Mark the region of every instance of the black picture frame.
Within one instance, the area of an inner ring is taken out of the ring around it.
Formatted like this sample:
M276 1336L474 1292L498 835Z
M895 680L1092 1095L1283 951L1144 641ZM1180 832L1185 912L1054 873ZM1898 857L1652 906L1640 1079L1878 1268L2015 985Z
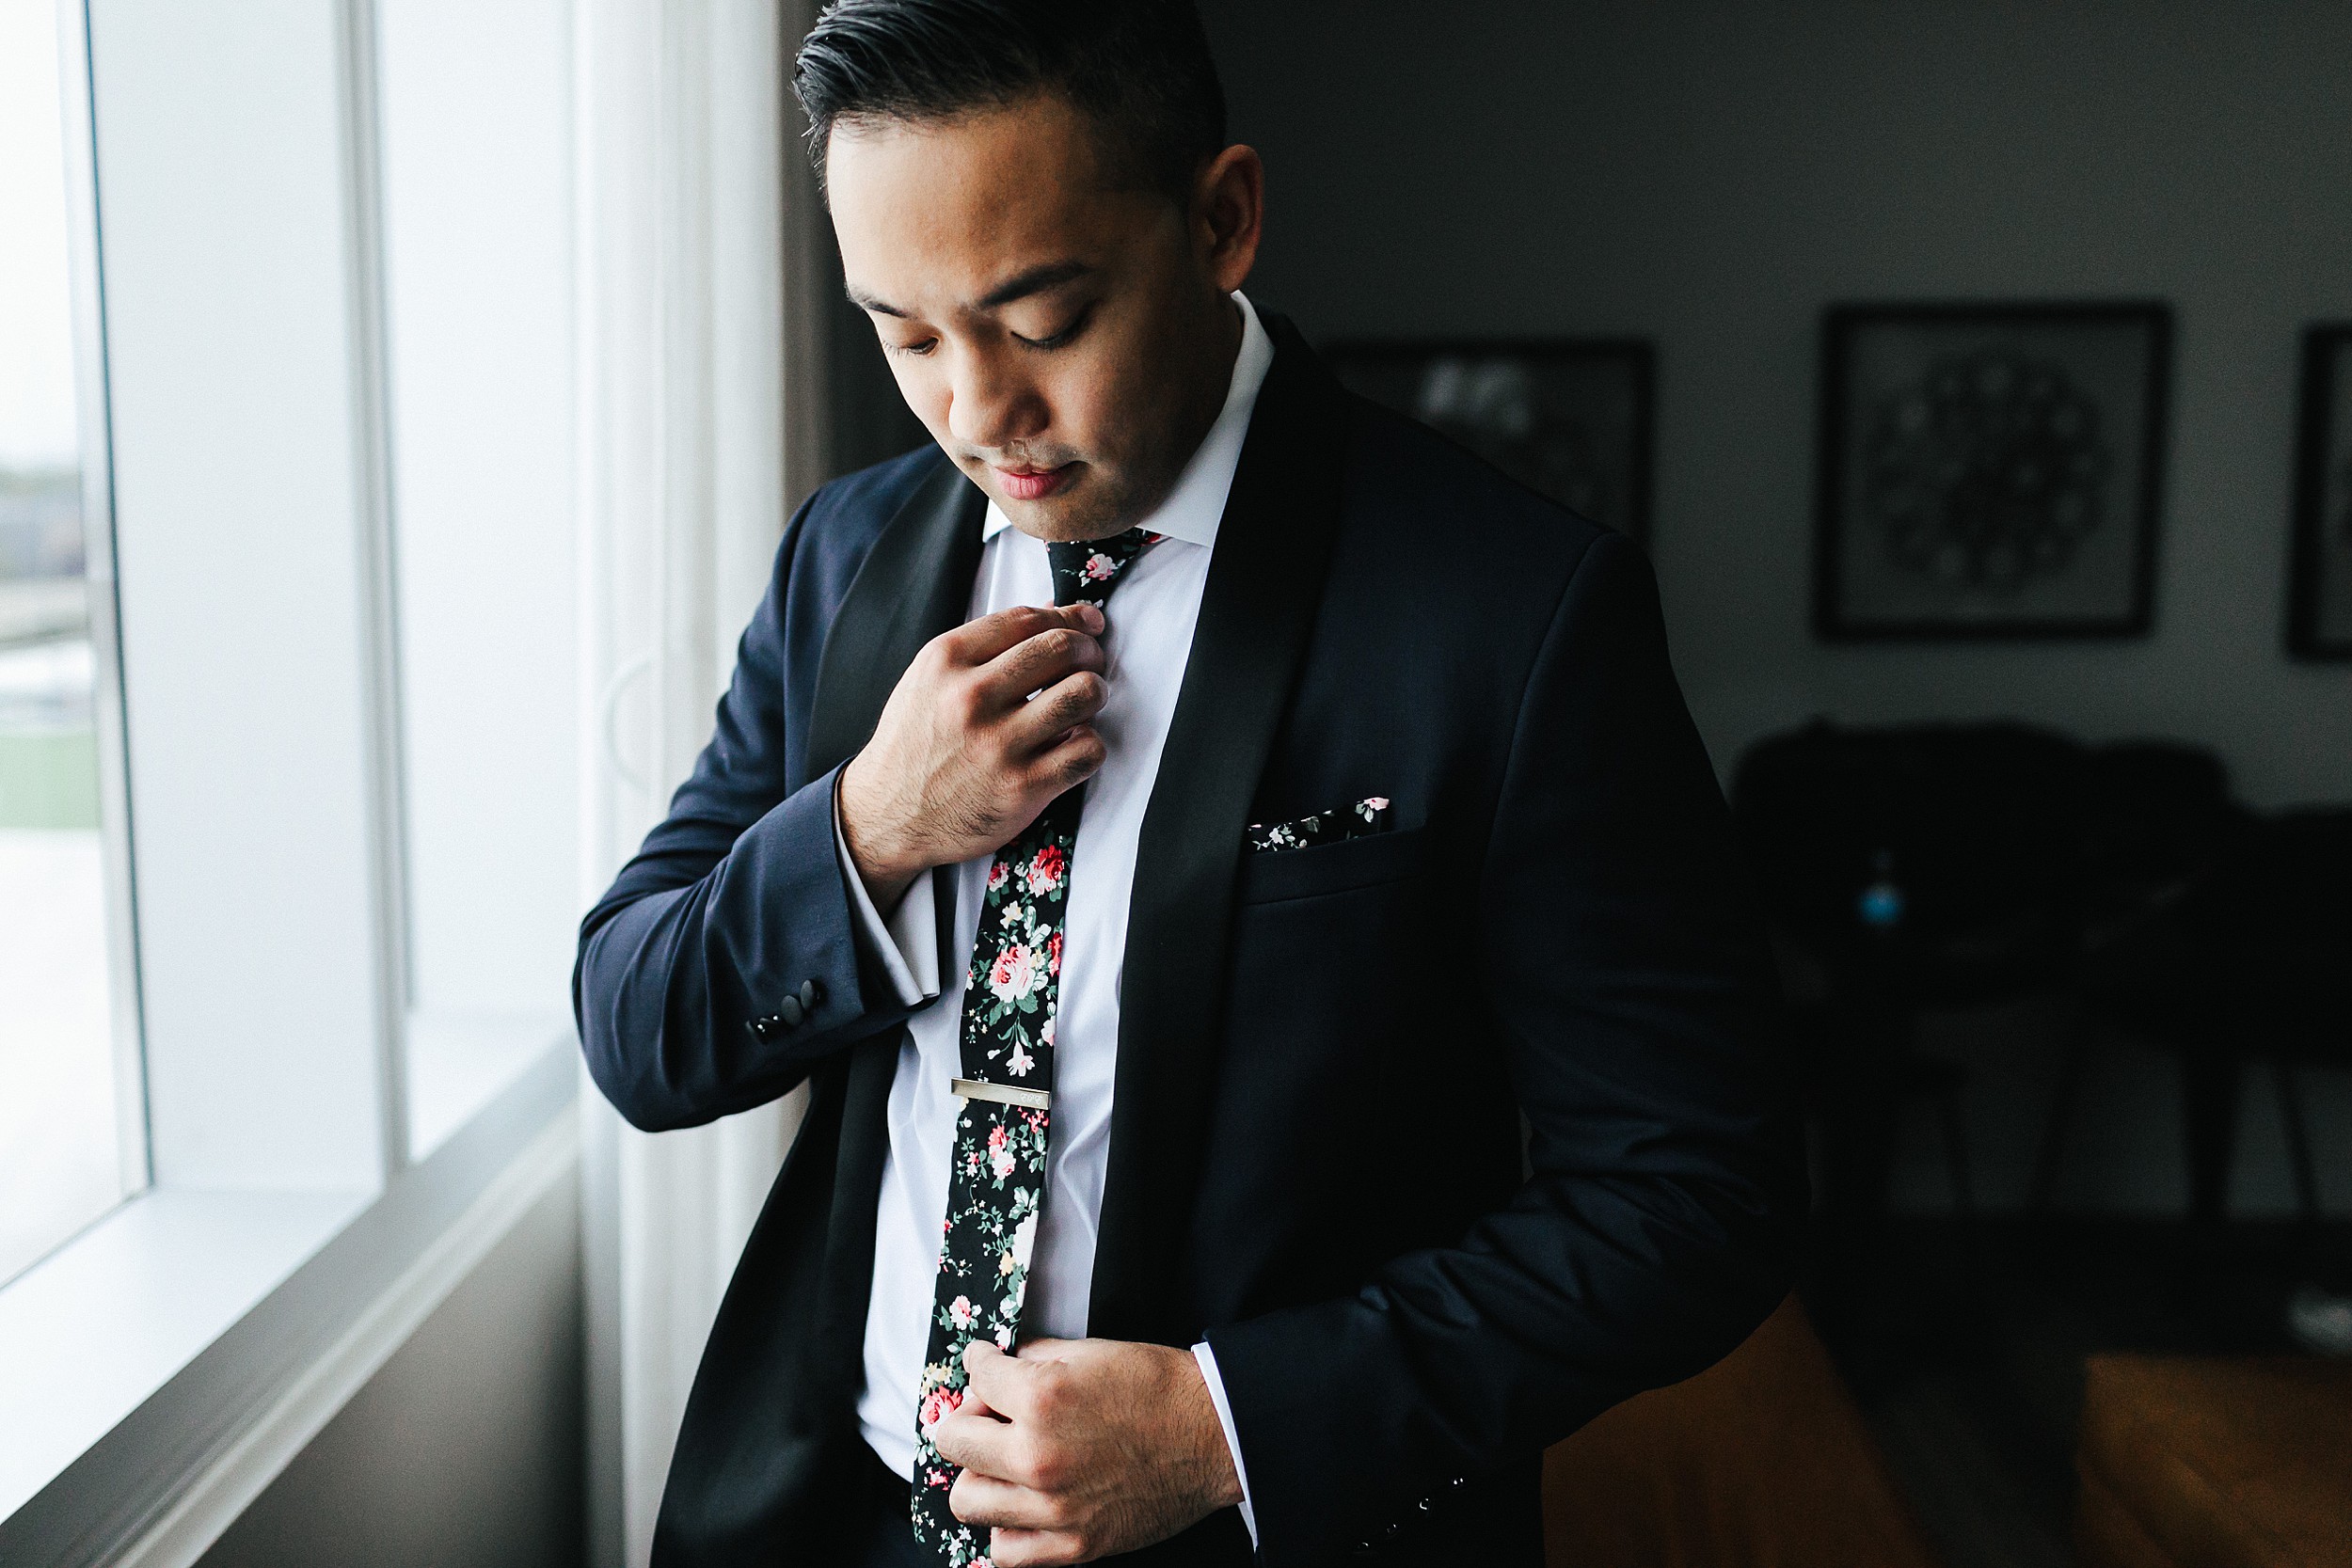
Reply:
M1813 626L1827 641L2121 639L2146 635L2152 629L2170 370L2173 316L2162 301L1845 304L1824 312L1817 445Z
M1324 357L1345 386L1375 402L1436 428L1529 487L1646 546L1650 536L1657 355L1651 341L1639 338L1449 339L1359 341L1332 345Z
M2307 328L2303 340L2295 505L2289 578L2287 647L2297 659L2324 661L2352 660L2352 324L2319 324Z

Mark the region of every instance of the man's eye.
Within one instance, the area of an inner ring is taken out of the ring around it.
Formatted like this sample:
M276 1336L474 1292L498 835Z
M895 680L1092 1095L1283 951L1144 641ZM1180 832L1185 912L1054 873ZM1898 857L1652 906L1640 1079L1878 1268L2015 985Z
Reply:
M912 342L890 345L892 353L914 356L928 356L937 345L938 340L934 337Z
M1091 310L1081 313L1060 331L1048 337L1029 338L1017 333L1013 335L1017 341L1028 346L1042 350L1050 350L1063 346L1074 340L1085 328L1090 318Z

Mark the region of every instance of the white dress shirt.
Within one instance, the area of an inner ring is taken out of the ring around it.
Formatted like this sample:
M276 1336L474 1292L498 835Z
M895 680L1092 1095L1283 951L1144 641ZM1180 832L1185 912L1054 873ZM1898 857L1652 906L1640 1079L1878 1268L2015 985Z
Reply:
M1249 302L1236 292L1245 329L1223 409L1161 507L1140 524L1165 537L1126 567L1105 609L1106 704L1093 721L1106 744L1106 761L1087 785L1072 859L1057 1010L1046 1193L1023 1316L1023 1337L1085 1337L1112 1117L1123 957L1139 833L1184 673L1212 552L1256 399L1274 350ZM864 1341L865 1384L857 1410L866 1444L893 1470L912 1478L915 1457L915 1415L941 1248L958 1101L949 1082L961 1074L959 1020L991 855L917 879L886 922L876 912L835 828L837 847L866 943L906 1003L938 998L910 1019L888 1103L888 1147L877 1214L873 1277ZM1054 602L1044 544L1018 531L992 501L969 612L974 618L1009 608ZM1214 1356L1205 1343L1194 1347L1239 1473L1241 1456ZM938 946L933 888L944 879L954 897L951 946L943 958ZM1255 1537L1243 1474L1243 1514Z

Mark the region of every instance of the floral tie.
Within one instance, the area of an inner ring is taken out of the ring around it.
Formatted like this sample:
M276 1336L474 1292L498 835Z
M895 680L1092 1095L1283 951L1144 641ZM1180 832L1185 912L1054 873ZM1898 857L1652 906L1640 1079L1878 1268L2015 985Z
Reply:
M952 1158L945 1233L918 1408L917 1458L911 1509L915 1538L953 1568L986 1561L986 1536L953 1517L947 1499L959 1469L942 1458L931 1440L935 1424L961 1404L964 1387L963 1351L981 1337L1010 1352L1016 1341L1044 1189L1058 990L1071 859L1084 796L1081 784L1051 801L1030 826L997 852L990 868L962 1004L958 1093L962 1098ZM1102 541L1047 544L1057 603L1104 603L1121 574L1159 535L1135 529Z

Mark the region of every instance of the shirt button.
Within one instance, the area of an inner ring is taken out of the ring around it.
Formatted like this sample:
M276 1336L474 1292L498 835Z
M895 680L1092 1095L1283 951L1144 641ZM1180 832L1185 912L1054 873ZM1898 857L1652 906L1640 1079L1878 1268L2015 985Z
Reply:
M805 1015L804 1009L797 997L788 994L778 1004L777 1014L787 1028L795 1028L803 1022Z

